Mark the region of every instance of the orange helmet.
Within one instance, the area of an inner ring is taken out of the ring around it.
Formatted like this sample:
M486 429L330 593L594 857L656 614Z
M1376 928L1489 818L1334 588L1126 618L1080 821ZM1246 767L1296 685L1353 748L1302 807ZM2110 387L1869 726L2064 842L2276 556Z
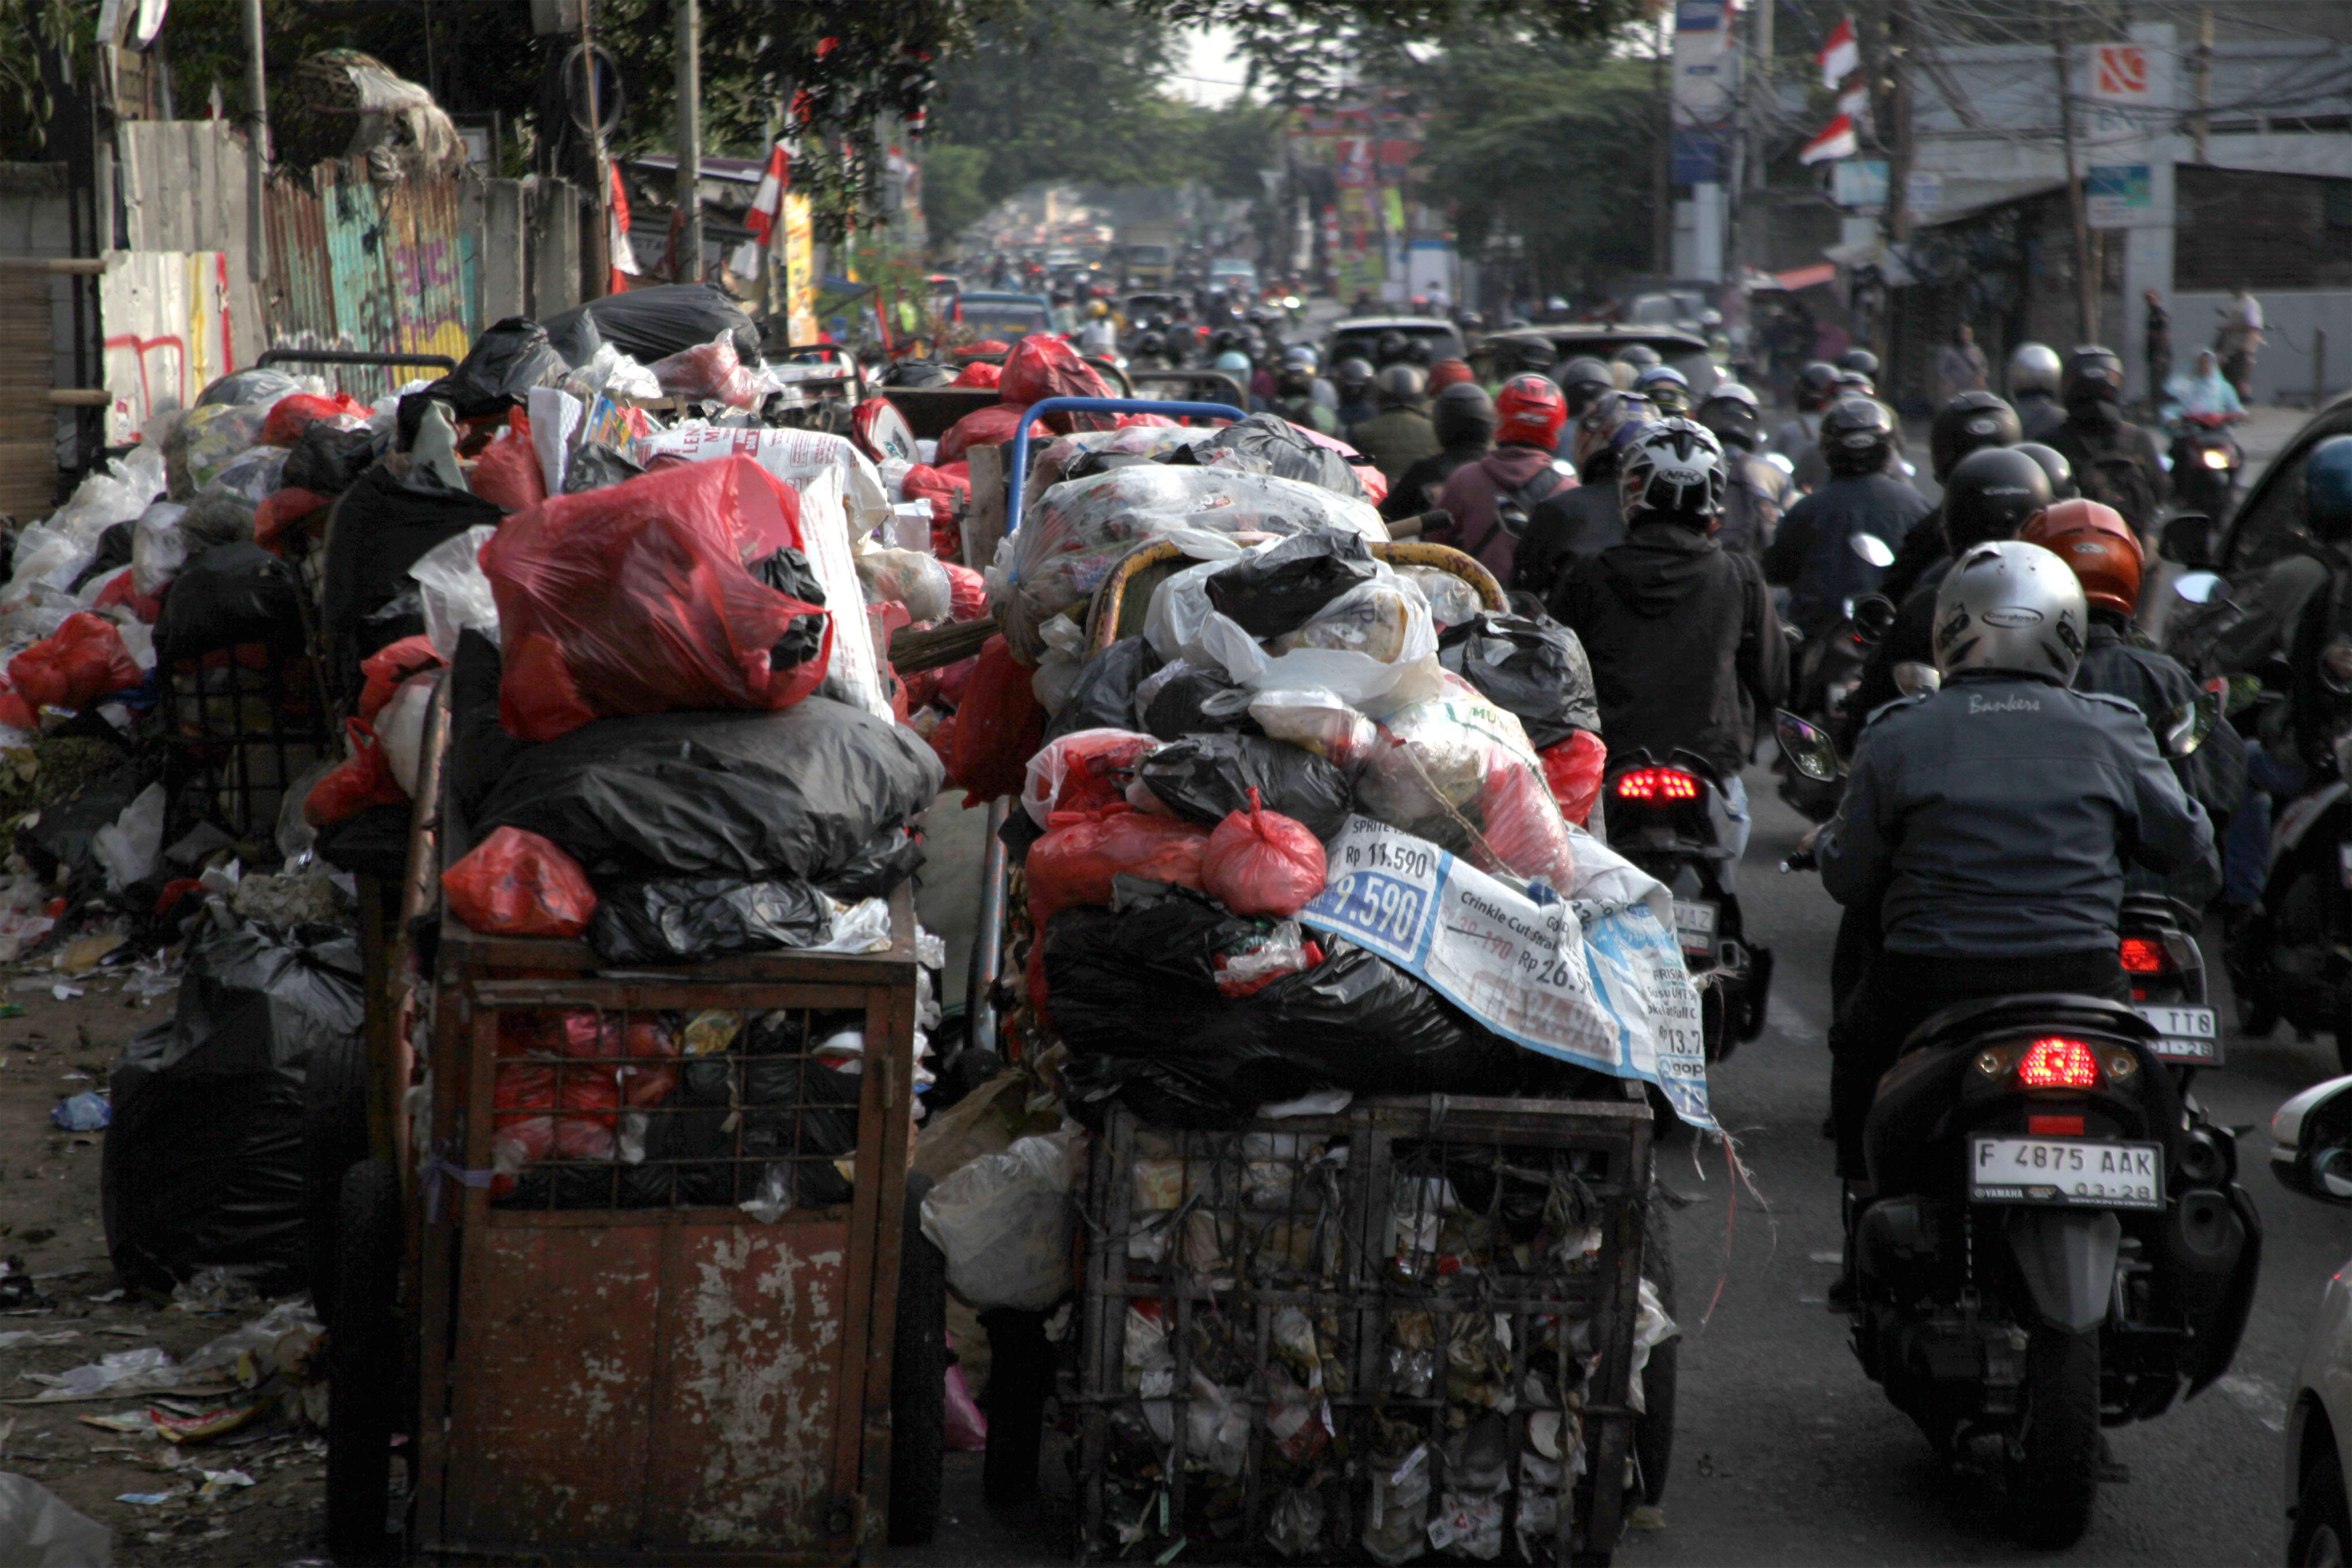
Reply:
M1437 362L1429 369L1427 389L1432 398L1450 385L1474 381L1474 373L1465 362L1457 358L1446 358Z
M2135 612L2141 589L2144 554L2137 534L2116 510L2095 501L2077 499L2060 501L2029 517L2016 538L2052 551L2068 564L2079 580L2089 605L2128 616Z

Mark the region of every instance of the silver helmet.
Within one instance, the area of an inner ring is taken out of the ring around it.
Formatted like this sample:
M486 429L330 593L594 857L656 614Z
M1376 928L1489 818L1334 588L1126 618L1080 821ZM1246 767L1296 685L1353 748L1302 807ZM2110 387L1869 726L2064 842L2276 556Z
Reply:
M1642 427L1621 455L1618 480L1621 512L1629 525L1654 513L1702 522L1721 513L1727 486L1727 466L1717 438L1700 423L1683 417L1670 417Z
M2011 398L2029 392L2040 392L2053 397L2058 394L2063 366L2055 350L2038 342L2029 342L2019 345L2010 357L2008 371L2009 392Z
M2060 557L2039 545L2002 540L1969 548L1949 568L1937 594L1932 638L1937 663L1946 679L1967 670L2001 670L2071 683L2086 642L2087 607L2078 578Z

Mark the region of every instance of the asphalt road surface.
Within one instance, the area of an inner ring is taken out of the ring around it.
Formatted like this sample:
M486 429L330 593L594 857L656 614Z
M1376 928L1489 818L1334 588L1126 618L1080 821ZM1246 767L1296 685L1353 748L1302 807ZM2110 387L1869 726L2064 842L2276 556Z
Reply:
M1774 795L1771 775L1759 767L1748 778L1759 821L1740 883L1750 933L1776 950L1778 966L1768 1029L1713 1075L1717 1115L1732 1132L1755 1189L1733 1182L1720 1147L1679 1137L1661 1149L1660 1178L1689 1201L1672 1228L1685 1314L1677 1434L1662 1530L1628 1536L1618 1560L1635 1568L1767 1564L2042 1563L2268 1564L2284 1560L2283 1418L2308 1323L2326 1279L2352 1253L2352 1215L2286 1194L2266 1172L2269 1116L2287 1095L2337 1070L2329 1041L2296 1042L2284 1025L2268 1042L2229 1037L2227 1070L2202 1076L2197 1090L2221 1123L2240 1128L2241 1169L2267 1228L2263 1279L2233 1371L2206 1394L2155 1421L2109 1434L2131 1479L2104 1488L2091 1531L2071 1552L2032 1552L2004 1536L1979 1484L1941 1468L1915 1427L1863 1375L1824 1300L1840 1249L1837 1187L1820 1128L1827 1110L1827 971L1837 910L1813 876L1775 869L1805 825ZM1046 1499L1009 1514L992 1514L981 1504L978 1456L952 1456L942 1528L932 1547L892 1553L899 1563L978 1568L1066 1561L1071 1515L1066 1465L1049 1456ZM2217 938L2205 943L2215 985L2221 986Z

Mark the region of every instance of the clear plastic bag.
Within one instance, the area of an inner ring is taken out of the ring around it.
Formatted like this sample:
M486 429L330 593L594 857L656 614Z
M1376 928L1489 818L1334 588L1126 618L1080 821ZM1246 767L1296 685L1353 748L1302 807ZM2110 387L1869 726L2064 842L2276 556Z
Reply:
M716 400L734 408L751 408L759 401L761 388L759 379L743 365L731 334L722 332L709 342L672 354L646 367L665 394L692 400Z
M1053 1134L1020 1139L1001 1153L981 1156L957 1170L925 1196L921 1211L922 1232L946 1255L948 1283L965 1302L980 1310L999 1307L1039 1311L1050 1307L1074 1285L1071 1259L1072 1194L1085 1144L1082 1131L1068 1127Z
M1276 689L1259 691L1249 703L1248 711L1266 735L1318 753L1345 770L1352 771L1370 757L1380 740L1379 728L1371 720L1330 691Z
M905 605L912 620L919 623L944 622L950 618L953 605L953 584L943 564L927 552L895 549L875 549L863 552L856 559L856 570L870 602L895 601Z
M1122 800L1138 764L1161 744L1155 737L1123 730L1098 728L1072 732L1050 742L1028 761L1022 805L1037 826L1044 829L1055 811L1092 811Z
M290 453L288 448L271 446L255 446L224 462L200 489L202 495L232 496L248 508L255 508L281 487L284 469Z
M1517 719L1447 672L1440 695L1394 712L1383 723L1381 742L1356 781L1356 803L1360 812L1436 844L1484 870L1542 879L1565 895L1575 889L1575 865L1566 825L1544 772Z
M1440 630L1467 623L1484 608L1476 591L1462 577L1441 568L1411 564L1398 569L1400 574L1417 584L1430 605L1433 618Z
M110 1568L112 1562L112 1533L104 1526L80 1513L40 1484L22 1475L0 1474L0 1560L16 1568Z
M132 584L134 591L142 596L153 595L176 575L191 552L181 526L188 508L173 502L156 502L140 515L133 530Z
M446 664L454 659L459 636L466 630L479 631L495 642L499 637L499 614L490 584L478 561L479 551L497 531L497 525L484 524L446 540L424 553L411 567L408 574L418 584L428 639Z
M1146 623L1146 636L1161 656L1221 669L1239 685L1260 690L1275 689L1328 692L1375 715L1423 699L1436 690L1438 642L1427 601L1417 587L1382 563L1372 563L1373 576L1324 605L1297 628L1262 643L1211 604L1210 584L1234 563L1212 561L1179 573L1156 588ZM1261 546L1236 558L1246 563L1275 547Z

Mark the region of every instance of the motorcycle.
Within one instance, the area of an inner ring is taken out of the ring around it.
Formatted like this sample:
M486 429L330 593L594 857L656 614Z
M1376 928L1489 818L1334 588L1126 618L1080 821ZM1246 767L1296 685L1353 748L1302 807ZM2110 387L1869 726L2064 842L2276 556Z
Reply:
M1947 1007L1915 1030L1880 1084L1864 1128L1871 1195L1847 1200L1846 1246L1853 1267L1852 1342L1864 1371L1941 1452L1973 1461L2000 1479L2012 1528L2037 1546L2071 1546L2086 1528L2099 1482L2113 1478L2100 1428L2155 1417L2225 1373L2244 1328L2261 1258L2260 1218L2236 1178L2234 1142L2185 1092L2170 1064L2165 1004L2042 993ZM1836 761L1827 736L1787 714L1781 742L1792 763L1825 771ZM2136 994L2191 983L2185 954L2167 947L2169 970L2136 969ZM2163 942L2149 909L2137 940Z
M2265 1037L2282 1017L2301 1032L2332 1032L2340 1064L2352 1072L2352 788L2342 775L2340 761L2352 738L2338 742L2339 765L2336 776L2320 775L2280 814L2273 827L2263 900L2232 934L2226 951L2241 1027L2250 1037Z
M1850 596L1841 605L1842 618L1825 632L1811 639L1802 639L1793 627L1783 627L1793 642L1793 682L1796 710L1826 727L1842 727L1871 651L1893 626L1897 608L1885 596L1874 594ZM1777 791L1785 803L1810 821L1823 822L1834 814L1843 789L1838 780L1821 781L1784 765ZM1884 542L1874 536L1856 536L1885 553ZM1888 552L1879 565L1892 561Z
M2175 423L2170 471L2175 499L2183 510L2226 517L2244 462L2243 451L2227 428L2235 416L2221 413L2182 414Z
M1723 782L1712 763L1679 749L1664 764L1639 749L1610 758L1603 784L1611 848L1667 888L1672 898L1675 928L1685 962L1699 995L1705 1054L1710 1063L1727 1058L1738 1044L1757 1038L1764 1026L1773 962L1771 950L1748 942L1738 900L1722 882L1730 854Z

